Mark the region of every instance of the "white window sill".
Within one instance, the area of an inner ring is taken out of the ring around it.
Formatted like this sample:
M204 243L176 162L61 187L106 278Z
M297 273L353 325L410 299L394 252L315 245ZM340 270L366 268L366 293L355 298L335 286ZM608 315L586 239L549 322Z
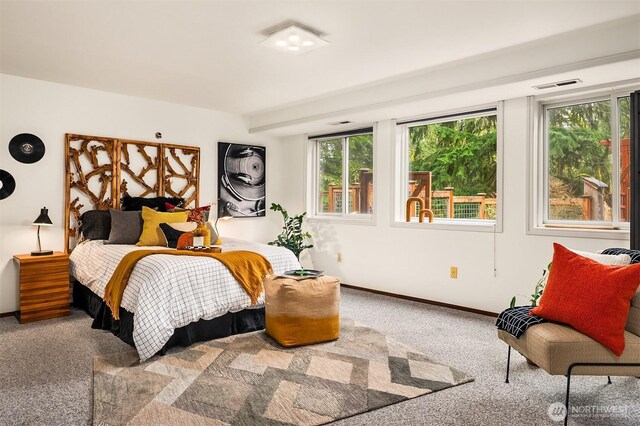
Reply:
M491 221L452 219L435 219L434 222L430 223L425 218L425 222L420 223L417 218L412 218L412 222L400 221L393 221L391 227L403 228L424 229L455 231L498 233L502 232L501 227L497 226L496 221Z
M554 227L536 226L528 229L527 234L530 235L536 235L560 237L588 238L599 239L626 240L630 240L630 233L629 229L599 229L577 228L561 227L563 228Z
M310 223L322 223L320 222L328 223L345 224L349 225L372 226L376 226L376 220L374 215L367 215L363 214L361 215L316 215L307 217L307 221Z

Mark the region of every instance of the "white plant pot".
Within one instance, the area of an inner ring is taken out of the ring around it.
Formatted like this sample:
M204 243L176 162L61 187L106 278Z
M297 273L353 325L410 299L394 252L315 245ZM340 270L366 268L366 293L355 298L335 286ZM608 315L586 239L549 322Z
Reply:
M202 236L196 237L198 236L194 236L193 239L193 245L197 247L204 246L204 237Z

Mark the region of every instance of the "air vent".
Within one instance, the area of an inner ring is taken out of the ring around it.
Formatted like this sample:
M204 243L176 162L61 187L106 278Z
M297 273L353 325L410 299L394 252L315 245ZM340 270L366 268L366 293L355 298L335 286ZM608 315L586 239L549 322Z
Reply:
M338 121L336 122L331 122L327 124L330 125L335 126L349 124L353 122L351 121Z
M581 80L576 78L577 79L572 79L554 82L540 85L536 86L532 86L536 89L540 89L539 90L552 88L557 87L561 87L575 84L583 82Z

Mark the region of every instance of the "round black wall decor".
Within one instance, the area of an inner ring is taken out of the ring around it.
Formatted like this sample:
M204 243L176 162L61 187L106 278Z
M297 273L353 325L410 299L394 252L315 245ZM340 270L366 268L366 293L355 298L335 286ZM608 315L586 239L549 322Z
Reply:
M15 181L12 175L4 170L0 169L0 200L4 199L10 196L14 192L15 188Z
M45 146L41 139L35 135L28 133L23 133L13 137L9 143L9 151L12 157L21 163L30 164L39 161L45 155Z

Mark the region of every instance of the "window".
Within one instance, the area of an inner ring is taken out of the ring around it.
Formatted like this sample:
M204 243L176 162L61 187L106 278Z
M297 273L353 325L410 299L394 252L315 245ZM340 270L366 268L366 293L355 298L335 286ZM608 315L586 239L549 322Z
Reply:
M315 177L315 215L334 216L363 217L373 214L374 189L373 184L374 180L373 129L367 128L338 134L310 137L313 141L316 170Z
M399 201L403 206L403 211L398 220L404 222L408 216L411 222L419 222L419 210L425 208L433 211L434 223L494 225L498 214L498 119L497 108L489 108L477 111L398 123L402 144L400 152L402 157L403 193L404 197ZM419 199L425 204L419 207L417 203L406 204L410 197Z
M542 104L543 120L542 126L543 154L543 186L542 225L548 227L628 228L629 219L630 185L630 99L628 93L557 103Z

